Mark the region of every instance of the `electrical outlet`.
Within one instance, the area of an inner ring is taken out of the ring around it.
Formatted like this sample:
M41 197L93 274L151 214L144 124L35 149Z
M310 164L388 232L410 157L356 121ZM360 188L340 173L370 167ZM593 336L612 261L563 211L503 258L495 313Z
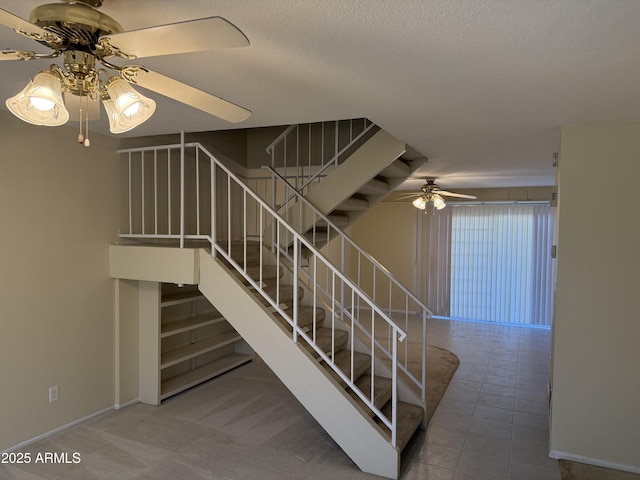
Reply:
M49 388L49 403L54 402L58 400L58 385L54 385Z

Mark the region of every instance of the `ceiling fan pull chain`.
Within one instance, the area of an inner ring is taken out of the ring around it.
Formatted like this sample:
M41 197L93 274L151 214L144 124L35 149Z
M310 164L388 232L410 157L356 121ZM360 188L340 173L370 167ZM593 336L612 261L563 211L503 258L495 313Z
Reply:
M89 133L88 127L89 117L89 108L88 103L89 99L88 94L86 97L85 95L86 101L86 113L85 128L85 132L86 136L84 140L84 144L85 148L90 146ZM80 123L82 124L82 116L80 119Z
M79 112L79 116L80 120L79 124L80 128L79 133L77 139L78 143L81 144L83 143L84 139L82 127L83 126L82 117L82 109L80 106Z

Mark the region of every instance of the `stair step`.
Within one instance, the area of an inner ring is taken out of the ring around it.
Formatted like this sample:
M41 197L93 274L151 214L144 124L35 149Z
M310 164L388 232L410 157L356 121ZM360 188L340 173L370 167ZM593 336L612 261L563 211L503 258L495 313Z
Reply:
M242 250L246 242L246 244L248 249L250 248L256 251L260 246L260 242L257 240L248 240L245 242L244 240L231 240L231 250ZM216 243L226 250L229 244L229 242L225 240L221 240Z
M349 225L350 219L348 215L343 213L336 212L332 212L331 214L327 216L330 222L331 222L336 226L341 228ZM320 227L325 228L328 226L327 222L323 220L319 220L316 224L316 228Z
M347 350L341 350L334 355L334 364L344 373L347 378L357 379L369 369L371 365L371 359L370 355L358 352L353 352L354 357L353 366L353 376L351 376L351 351ZM330 366L323 362L322 365L341 386L346 387L346 384Z
M304 234L304 237L313 244L317 246L323 245L328 241L327 235L328 231L326 226L320 225L318 224L315 229L310 230ZM331 237L333 237L335 233L332 228L332 233Z
M285 304L289 306L293 306L293 286L289 285L282 285L282 283L279 287L279 296L278 300L280 304ZM263 288L266 294L276 302L276 295L278 287L275 285L271 285ZM256 293L264 305L268 307L269 303L264 297L256 292ZM298 289L298 298L301 299L304 294L304 290L300 287Z
M330 354L332 346L332 334L330 328L321 328L316 328L316 334L315 338L316 344L325 354ZM341 330L335 330L335 335L333 339L335 352L343 351L349 339L349 335L347 331ZM303 347L315 357L319 356L313 348L304 342Z
M379 410L391 399L392 391L392 380L386 377L374 376L374 404ZM356 382L356 386L364 393L369 399L371 395L371 375L362 375ZM355 392L349 391L350 396L364 409L367 411L370 417L374 417L374 412L365 405Z
M313 319L314 307L311 306L299 305L298 310L298 323L299 327L303 329L312 328L313 324ZM316 324L320 325L324 320L326 313L324 309L316 306L315 310L316 318ZM283 325L288 329L286 330L292 331L292 328L287 321L285 321L279 314L275 314L280 320Z
M412 171L409 165L400 159L397 159L383 170L379 175L385 178L407 178L411 175Z
M267 283L271 280L277 279L278 273L278 268L275 266L267 265L263 265L262 268L259 265L247 266L246 272L253 281L258 282L260 281L260 272L262 269L262 281ZM233 273L237 276L242 280L244 280L243 275L232 267ZM284 273L284 269L281 268L279 274L280 277L282 277Z
M302 328L311 328L313 324L313 315L315 310L316 319L316 324L319 325L324 321L326 313L325 309L320 307L316 307L299 305L298 310L299 310L298 315L298 325Z
M369 204L368 200L355 196L354 196L345 200L338 206L336 210L345 211L363 211L369 209Z
M259 265L260 259L260 243L256 241L246 241L246 258L247 266L252 266ZM245 243L242 241L231 241L231 250L230 254L232 259L239 265L243 266L245 261ZM225 252L229 254L228 242L218 242L218 245L222 247Z
M422 422L424 418L424 409L418 405L402 402L397 402L397 448L402 451ZM391 402L389 402L383 407L382 412L387 418L391 418ZM381 426L386 433L390 435L389 429L383 424Z
M377 177L370 180L367 184L362 186L358 191L359 194L364 195L384 195L390 192L390 188L389 184L385 181Z

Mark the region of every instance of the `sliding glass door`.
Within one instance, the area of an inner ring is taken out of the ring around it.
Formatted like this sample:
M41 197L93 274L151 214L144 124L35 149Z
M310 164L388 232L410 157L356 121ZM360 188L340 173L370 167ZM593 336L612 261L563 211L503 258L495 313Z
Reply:
M450 219L437 225L435 217L431 225L431 231L436 230L439 241L431 246L438 245L437 278L430 282L430 286L438 291L440 302L446 297L449 308L445 315L452 318L514 324L550 326L552 316L552 277L551 260L552 224L551 209L548 204L496 204L492 205L469 205L451 206ZM447 269L450 275L442 275ZM450 251L445 247L448 242Z

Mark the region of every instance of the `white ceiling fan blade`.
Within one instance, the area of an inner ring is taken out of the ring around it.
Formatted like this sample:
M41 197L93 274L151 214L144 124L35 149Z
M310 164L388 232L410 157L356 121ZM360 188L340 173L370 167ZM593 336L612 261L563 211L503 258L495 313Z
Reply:
M251 115L251 111L218 97L168 77L141 67L133 66L127 66L122 69L123 78L132 83L143 87L198 109L232 123L244 121Z
M158 26L102 36L100 40L106 40L109 45L116 48L124 54L140 58L219 49L248 46L249 42L247 38L239 29L222 17L210 17L200 19Z
M416 193L408 194L401 196L393 198L393 200L398 200L396 201L417 197L425 194L421 192L420 193Z
M442 195L453 197L468 199L475 199L478 197L471 195L463 194L441 190L437 190L439 191L433 192Z
M48 31L17 16L3 9L0 9L0 24L4 25L14 30L15 32L37 41L45 40L51 43L62 43L63 39L57 35Z

